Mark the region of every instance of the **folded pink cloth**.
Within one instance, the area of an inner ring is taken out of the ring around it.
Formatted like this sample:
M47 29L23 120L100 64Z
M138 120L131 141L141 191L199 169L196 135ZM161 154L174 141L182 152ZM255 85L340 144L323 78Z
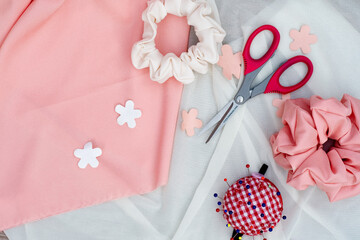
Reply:
M345 94L340 102L336 98L324 99L318 96L313 96L309 99L290 99L285 101L280 112L284 126L280 131L272 136L270 140L274 155L275 161L284 168L289 170L287 182L297 189L302 190L312 185L316 185L321 189L326 192L331 202L354 196L360 193L360 100L349 95Z
M148 70L137 70L131 64L131 50L134 43L142 39L143 28L142 13L147 6L147 0L35 0L0 0L0 153L0 230L63 212L100 203L120 197L145 193L167 183L174 134L182 88L182 84L172 78L163 84L151 81ZM189 27L184 19L168 16L159 26L159 33L156 40L161 51L170 51L179 54L187 49Z

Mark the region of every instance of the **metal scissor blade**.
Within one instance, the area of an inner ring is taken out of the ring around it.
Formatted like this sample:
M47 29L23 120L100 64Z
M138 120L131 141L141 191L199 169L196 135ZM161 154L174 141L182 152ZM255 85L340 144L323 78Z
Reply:
M230 102L225 105L209 122L203 127L199 133L200 136L202 134L218 123L228 109L232 102L231 100Z
M217 124L206 141L205 143L208 143L215 134L221 129L222 129L225 124L230 117L235 111L238 107L239 105L234 102L236 101L232 101L231 100L230 105L223 116L222 117L218 122Z

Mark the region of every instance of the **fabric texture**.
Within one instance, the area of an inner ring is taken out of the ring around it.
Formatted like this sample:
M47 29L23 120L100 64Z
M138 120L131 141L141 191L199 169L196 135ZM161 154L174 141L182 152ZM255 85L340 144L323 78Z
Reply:
M221 26L211 17L211 8L205 0L168 0L164 1L158 0L153 0L149 2L148 7L143 13L142 18L144 22L144 27L143 40L134 44L131 57L134 66L139 69L149 67L150 71L150 78L156 82L163 83L173 76L179 81L185 84L190 83L195 80L194 71L204 74L208 71L208 65L216 63L219 57L217 49L219 43L221 43L225 36L225 33ZM188 24L195 27L195 31L200 42L188 49L188 52L182 52L179 58L173 53L167 53L164 57L155 46L155 38L157 34L157 24L165 18L168 13L181 17L186 16Z
M49 1L1 0L0 5L0 105L2 112L0 119L0 166L0 229L5 229L67 211L100 203L122 197L149 192L167 183L170 158L182 86L179 82L173 81L160 85L150 80L148 70L135 70L130 61L132 45L141 38L143 25L140 14L146 7L146 0L98 1L71 1L57 0ZM159 35L157 41L159 47L166 45L178 54L187 49L189 27L182 19L170 17L165 31L166 35ZM119 114L114 110L117 104L125 105L131 99L137 109L141 110L141 117L136 119L136 126L131 123L120 126L117 121ZM73 151L84 148L85 154ZM88 158L84 163L80 157Z
M304 190L309 186L316 185L321 189L327 193L330 201L336 201L360 194L360 122L360 100L345 94L340 102L336 98L324 99L318 96L312 96L309 100L305 98L286 100L283 107L282 120L284 127L270 139L273 150L275 161L281 166L289 171L287 181L292 186L300 190Z
M189 138L181 128L181 113L178 119L168 184L150 193L121 199L47 218L37 222L27 224L5 231L10 240L106 240L122 239L137 240L149 239L164 240L191 240L195 239L218 240L230 240L233 229L227 227L222 215L215 211L217 207L214 191L223 196L228 188L223 179L227 178L230 183L248 174L245 164L251 164L250 171L257 171L264 163L270 166L266 175L278 188L282 195L284 206L283 214L287 216L286 220L278 223L272 232L264 235L268 240L290 240L317 239L321 240L360 239L359 222L360 210L359 206L360 196L330 203L325 193L316 187L310 187L300 192L286 183L287 172L274 161L269 138L283 127L281 119L276 116L277 109L272 106L272 100L281 97L276 94L258 96L241 107L229 120L224 129L207 144L203 144L209 135L197 135L201 129L195 129L195 135ZM264 24L272 24L278 29L281 35L280 45L276 54L264 69L263 77L274 70L284 59L302 53L289 50L289 45L292 41L288 31L298 29L304 24L310 25L312 33L318 35L318 43L311 45L312 51L307 55L314 64L314 74L308 83L296 92L291 93L291 98L308 98L315 94L325 98L335 97L340 100L345 92L360 99L360 82L356 80L360 74L360 51L359 14L360 4L358 0L304 0L300 1L274 0L241 1L236 0L216 0L218 11L213 11L214 18L220 17L221 24L227 33L223 44L230 44L235 54L242 50L246 39L253 30ZM196 81L184 87L179 113L195 107L198 111L198 117L205 124L233 97L240 80L235 79L229 80L224 77L221 68L215 65L211 67L206 75L196 74ZM287 82L298 81L305 72L295 66L284 73L283 80ZM251 51L260 57L272 39L265 36L254 40L259 46ZM190 38L192 44L198 43L194 32ZM213 0L207 1L215 9ZM244 236L243 240L253 239ZM263 240L260 236L254 240ZM356 15L349 15L352 11Z

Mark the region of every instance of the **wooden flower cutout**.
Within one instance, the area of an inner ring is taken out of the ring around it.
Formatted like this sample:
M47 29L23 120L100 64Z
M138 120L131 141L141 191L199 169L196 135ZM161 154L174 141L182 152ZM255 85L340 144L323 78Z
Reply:
M294 40L291 44L290 42L290 49L294 51L298 50L300 48L303 53L305 54L310 53L311 50L310 45L316 43L317 41L317 36L312 34L310 34L310 27L307 25L303 25L300 30L300 31L294 29L290 31L290 37Z
M223 55L219 56L219 60L217 64L221 67L223 71L223 75L229 80L231 80L233 74L236 78L240 79L241 69L241 63L243 58L242 56L242 52L239 52L233 55L233 51L230 45L223 45L221 49Z
M281 99L275 98L277 99L274 99L272 103L273 105L274 106L278 108L277 112L276 113L277 116L281 118L281 117L283 114L285 101L289 99L290 99L290 92L289 94L281 95Z
M197 119L198 112L197 109L191 108L188 113L184 110L182 111L182 115L183 121L181 127L182 130L185 131L188 136L193 136L195 133L194 128L201 128L202 126L202 121L199 119Z

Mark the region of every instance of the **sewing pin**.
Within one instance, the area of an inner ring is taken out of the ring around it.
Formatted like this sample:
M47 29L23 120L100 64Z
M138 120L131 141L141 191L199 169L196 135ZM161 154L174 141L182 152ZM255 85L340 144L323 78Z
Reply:
M227 182L227 178L224 178L224 180L229 187L230 187L229 183Z

